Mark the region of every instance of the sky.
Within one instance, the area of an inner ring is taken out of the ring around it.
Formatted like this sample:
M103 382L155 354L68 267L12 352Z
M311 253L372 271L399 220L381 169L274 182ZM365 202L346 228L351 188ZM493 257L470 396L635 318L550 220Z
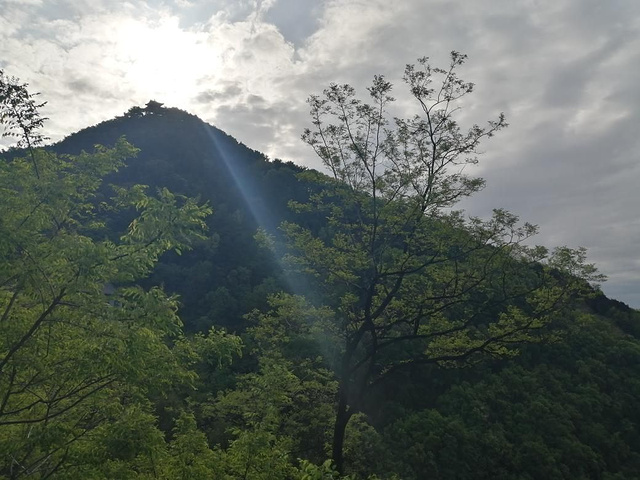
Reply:
M505 208L541 228L535 243L550 246L588 247L589 257L609 279L602 287L607 295L640 309L640 79L640 2L636 0L254 0L158 0L121 2L105 0L0 0L0 69L26 83L48 103L42 112L49 118L44 131L54 142L80 129L111 118L152 99L191 112L268 156L321 170L321 162L299 137L309 122L307 96L322 92L331 82L351 84L362 93L374 74L381 74L394 83L397 96L402 99L404 66L426 55L435 66L446 66L452 49L469 55L459 75L477 87L463 102L459 117L462 127L484 122L504 112L510 126L484 144L479 164L466 172L484 177L488 187L460 205L471 215L488 216L493 208ZM399 101L394 114L410 116L417 112L413 103Z

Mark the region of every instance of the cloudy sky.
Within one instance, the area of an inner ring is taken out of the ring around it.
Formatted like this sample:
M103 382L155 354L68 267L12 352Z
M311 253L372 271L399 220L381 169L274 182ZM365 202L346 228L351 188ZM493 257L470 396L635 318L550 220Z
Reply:
M607 294L640 309L640 4L639 0L268 0L258 1L198 0L150 1L71 0L0 0L0 69L27 82L46 99L47 134L54 140L154 99L190 111L256 149L271 156L320 169L320 163L299 137L309 115L305 99L333 82L350 83L363 92L373 74L382 73L402 92L401 76L405 64L427 55L435 65L445 65L452 49L470 55L460 75L476 84L475 93L465 101L461 122L482 122L504 111L511 126L486 144L481 162L473 172L486 178L488 187L463 205L470 214L485 216L495 207L505 207L541 229L537 244L587 246L591 259L610 280L602 287Z

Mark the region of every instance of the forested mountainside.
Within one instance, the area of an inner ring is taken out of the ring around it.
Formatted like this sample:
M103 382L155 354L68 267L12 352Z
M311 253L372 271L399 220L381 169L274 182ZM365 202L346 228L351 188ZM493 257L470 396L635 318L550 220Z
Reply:
M4 478L165 478L322 479L337 478L426 479L624 479L640 477L640 412L640 313L592 288L580 252L561 250L556 257L511 241L531 232L502 210L491 221L467 221L458 215L417 214L409 200L373 198L322 174L268 158L188 113L150 101L146 108L134 107L122 116L79 132L46 149L4 152L0 180L2 355L0 362L0 475Z
M84 150L90 151L96 144L111 145L123 136L141 152L127 162L126 167L106 177L102 195L109 196L109 183L121 185L145 184L151 191L164 186L174 193L199 198L212 206L213 214L207 219L210 235L208 239L198 244L193 252L167 257L156 269L150 280L152 284L163 284L168 291L178 293L181 298L181 317L189 330L205 330L213 324L239 328L243 322L242 316L256 307L264 306L266 297L283 289L277 260L262 249L253 238L259 227L274 233L281 222L292 219L293 212L288 208L288 202L308 199L310 184L296 177L303 169L289 162L270 161L262 154L250 149L218 129L183 111L150 103L151 108L133 108L123 116L83 130L56 144L53 148L57 153L76 154Z

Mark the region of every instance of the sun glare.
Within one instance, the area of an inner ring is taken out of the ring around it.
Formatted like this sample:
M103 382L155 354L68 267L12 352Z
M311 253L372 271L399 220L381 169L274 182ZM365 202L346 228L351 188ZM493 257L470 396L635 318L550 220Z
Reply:
M179 26L177 18L169 17L153 24L133 21L121 26L118 38L118 50L127 67L124 79L141 95L145 94L158 100L178 106L187 102L195 95L197 80L210 71L215 71L220 59L215 47L209 43L205 33L182 30Z

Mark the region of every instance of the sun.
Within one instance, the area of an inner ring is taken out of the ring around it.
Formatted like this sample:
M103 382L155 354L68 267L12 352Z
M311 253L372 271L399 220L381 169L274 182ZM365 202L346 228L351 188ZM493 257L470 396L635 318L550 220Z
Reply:
M138 93L176 106L185 105L196 95L199 80L210 72L215 71L220 62L220 56L215 46L210 43L207 33L182 29L177 18L168 16L153 22L130 20L118 26L117 44L118 56L125 66L124 80Z

